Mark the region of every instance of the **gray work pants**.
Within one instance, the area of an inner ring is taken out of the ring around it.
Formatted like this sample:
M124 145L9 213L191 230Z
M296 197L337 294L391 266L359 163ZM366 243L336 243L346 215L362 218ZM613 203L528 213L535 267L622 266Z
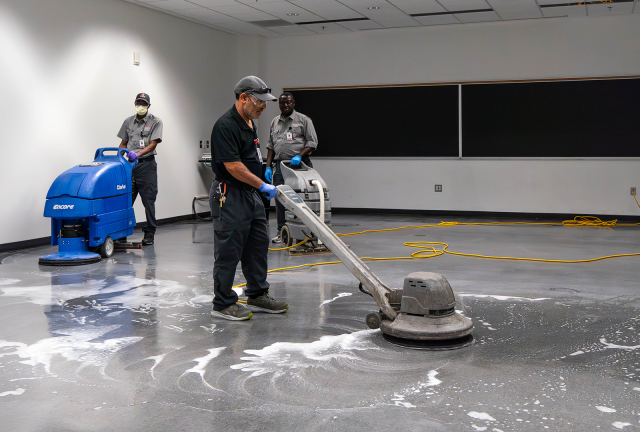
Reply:
M238 263L241 263L242 272L247 282L244 293L249 297L259 296L269 291L269 284L267 280L267 256L269 243L267 222L264 205L261 198L256 191L250 191L237 188L227 185L226 194L226 200L222 206L214 194L218 187L219 182L214 180L209 194L211 211L213 219L214 239L214 265L213 272L214 292L213 309L217 311L223 310L237 302L238 296L232 289Z
M155 234L157 227L157 223L155 213L155 203L158 192L157 171L157 164L153 155L144 159L138 159L138 164L133 168L132 175L132 207L139 193L145 210L147 225L143 228L143 232L148 233Z

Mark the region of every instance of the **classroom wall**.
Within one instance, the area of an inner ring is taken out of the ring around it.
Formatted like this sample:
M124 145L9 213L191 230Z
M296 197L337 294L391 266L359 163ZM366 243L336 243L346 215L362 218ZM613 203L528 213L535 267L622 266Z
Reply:
M606 17L562 18L371 31L313 36L264 39L266 64L265 79L278 93L282 88L416 83L425 83L634 75L640 74L640 14ZM399 159L389 160L316 158L313 162L330 185L332 203L334 207L401 209L639 215L640 211L630 194L630 186L640 187L639 161L609 160L475 160ZM428 135L429 119L421 117L420 112L404 112L402 106L397 106L397 117L389 119L389 127L396 128L399 141L412 128L423 128ZM261 140L266 142L269 120L279 113L276 104L271 104L261 121ZM359 106L345 106L335 100L335 115L346 116ZM434 184L443 184L443 193L434 193ZM366 124L352 126L366 128Z
M150 93L152 105L150 111L164 121L164 138L158 149L159 193L157 203L157 218L166 218L191 213L191 197L208 192L211 176L197 161L201 153L199 140L208 140L215 120L234 103L232 90L237 80L236 36L119 0L1 0L0 5L0 146L2 150L0 161L0 244L50 236L50 221L43 217L45 197L50 185L59 174L77 164L92 161L96 148L119 145L116 135L124 119L134 114L133 103L136 93ZM145 221L144 210L139 199L135 206L137 221ZM141 52L141 66L133 66L133 51Z

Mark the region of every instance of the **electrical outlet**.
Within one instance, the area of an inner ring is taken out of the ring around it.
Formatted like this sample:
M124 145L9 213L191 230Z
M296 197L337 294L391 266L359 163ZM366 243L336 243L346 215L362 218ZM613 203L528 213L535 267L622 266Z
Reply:
M203 148L203 143L201 140L199 143L200 148Z
M206 141L206 147L207 149L211 147L210 146L209 141Z
M635 196L636 194L636 187L631 187L630 191L632 196Z
M435 185L435 192L442 192L442 185Z

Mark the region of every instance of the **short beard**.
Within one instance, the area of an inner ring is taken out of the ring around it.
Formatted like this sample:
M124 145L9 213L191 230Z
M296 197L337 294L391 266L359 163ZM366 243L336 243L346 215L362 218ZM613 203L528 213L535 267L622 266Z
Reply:
M249 108L248 104L242 107L243 112L246 117L247 118L251 120L258 118L253 116L255 116L255 113L252 113Z

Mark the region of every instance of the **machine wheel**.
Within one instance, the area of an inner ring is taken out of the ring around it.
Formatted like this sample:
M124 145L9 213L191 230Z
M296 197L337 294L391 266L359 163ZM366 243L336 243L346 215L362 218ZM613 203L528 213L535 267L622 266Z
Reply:
M280 234L281 238L281 243L283 247L288 247L293 245L293 240L291 237L289 227L286 225L284 225L281 230Z
M108 258L112 256L114 251L114 243L111 237L106 237L106 238L103 244L99 246L99 251L100 255L104 258Z
M372 312L367 315L365 321L367 326L371 329L378 329L380 326L382 319L381 314L377 312Z

